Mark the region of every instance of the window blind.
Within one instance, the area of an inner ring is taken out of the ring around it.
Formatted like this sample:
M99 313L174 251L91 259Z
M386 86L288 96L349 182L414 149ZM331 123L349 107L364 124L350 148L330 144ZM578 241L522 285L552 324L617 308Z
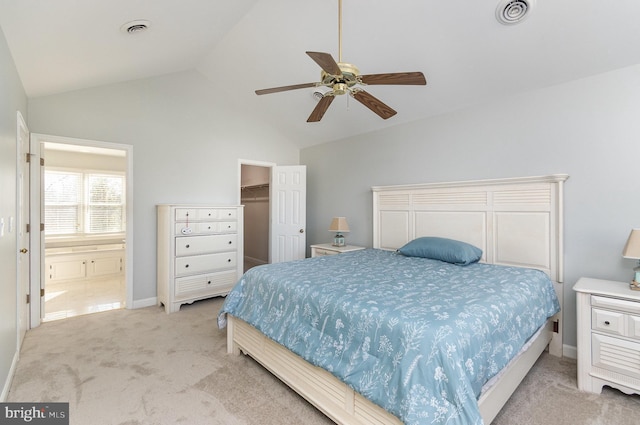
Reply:
M124 232L126 212L125 195L125 177L117 174L81 172L70 171L45 170L45 235L72 235L117 233Z

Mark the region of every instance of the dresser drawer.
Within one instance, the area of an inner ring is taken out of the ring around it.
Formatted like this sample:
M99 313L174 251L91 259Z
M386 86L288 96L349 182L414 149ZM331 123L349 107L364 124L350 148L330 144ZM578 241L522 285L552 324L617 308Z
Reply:
M640 379L640 343L637 343L621 339L593 333L592 336L592 366L601 368L620 373L626 376Z
M339 254L340 253L339 251L323 249L324 248L315 248L315 255L318 256L323 256Z
M179 235L183 234L188 235L204 234L223 233L236 233L238 228L236 221L222 221L220 222L199 222L189 223L189 230L187 234L183 233L183 230L186 226L186 222L176 223L175 228L175 234Z
M640 316L627 315L628 333L627 331L628 335L630 338L634 338L640 340Z
M625 323L626 315L623 313L615 312L593 308L592 311L592 329L617 335L625 336Z
M640 303L628 300L592 295L591 298L591 306L614 310L623 311L633 313L640 314Z
M235 268L237 263L237 252L225 252L227 253L210 254L186 257L175 258L175 270L176 276L183 276L203 273L231 268Z
M217 220L222 219L233 220L237 219L237 210L229 208L228 209L222 208L202 208L194 207L192 208L176 208L175 213L175 217L176 221L184 221L191 220L196 221Z
M228 292L236 282L236 274L235 270L221 272L180 278L175 280L175 296L176 300L180 300L187 299L196 295L200 295L212 293Z
M225 221L223 222L210 222L196 223L195 227L197 233L214 233L237 232L237 222L233 221Z
M227 235L191 236L177 237L176 238L175 250L178 257L225 251L235 250L237 246L237 234L229 234Z

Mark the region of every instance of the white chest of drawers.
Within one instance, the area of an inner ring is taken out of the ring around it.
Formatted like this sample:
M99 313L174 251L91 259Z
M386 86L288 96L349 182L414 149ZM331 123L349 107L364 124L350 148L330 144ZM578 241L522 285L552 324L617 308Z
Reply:
M183 304L206 298L227 294L243 273L243 206L175 205L163 204L157 206L157 291L158 305L164 305L167 313L177 312Z
M581 278L573 288L577 293L577 341L578 363L578 386L581 391L600 393L604 384L629 394L636 393L640 394L640 291L631 290L628 283L586 278Z

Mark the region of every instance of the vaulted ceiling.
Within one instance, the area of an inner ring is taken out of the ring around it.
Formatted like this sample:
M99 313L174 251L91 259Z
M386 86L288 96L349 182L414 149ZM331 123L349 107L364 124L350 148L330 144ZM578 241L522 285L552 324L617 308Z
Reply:
M356 65L363 74L412 71L423 71L427 80L427 86L370 86L365 89L399 113L385 121L348 96L338 96L320 123L305 122L316 104L311 88L259 96L253 92L257 89L320 81L320 67L306 55L306 51L329 52L338 61L338 0L244 0L222 1L200 0L0 0L0 22L28 97L37 97L96 86L195 69L219 86L221 98L244 106L248 116L262 115L303 147L454 111L458 109L640 63L640 2L636 0L525 0L530 8L527 18L515 25L504 25L496 20L496 8L503 0L444 1L438 0L343 0L342 60ZM130 34L120 29L125 23L137 20L148 20L149 30Z

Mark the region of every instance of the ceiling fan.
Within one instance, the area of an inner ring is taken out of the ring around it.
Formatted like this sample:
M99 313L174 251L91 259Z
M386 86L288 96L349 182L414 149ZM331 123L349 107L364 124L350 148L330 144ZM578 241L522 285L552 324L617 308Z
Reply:
M348 93L354 98L382 118L387 119L398 113L387 105L364 90L361 86L374 85L426 85L426 80L422 72L407 72L361 75L356 65L342 62L342 0L339 0L338 26L339 32L339 49L338 62L328 53L307 51L306 54L312 58L322 69L320 82L307 83L264 89L254 91L257 95L261 95L299 89L324 86L331 89L323 95L307 120L307 122L319 122L336 96Z

